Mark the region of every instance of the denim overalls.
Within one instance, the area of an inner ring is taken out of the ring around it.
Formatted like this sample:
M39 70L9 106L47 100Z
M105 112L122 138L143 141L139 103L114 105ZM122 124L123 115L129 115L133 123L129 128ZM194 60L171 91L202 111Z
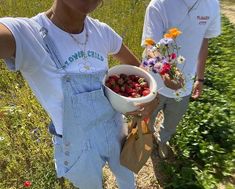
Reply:
M40 33L43 39L44 44L43 44L58 69L64 69L66 74L64 76L62 80L62 84L64 96L64 106L63 132L62 136L53 135L55 165L58 177L64 177L68 179L77 187L81 189L102 189L102 169L106 162L108 162L110 168L116 177L118 185L120 189L135 189L134 174L126 168L120 165L120 153L122 140L125 136L122 117L119 113L114 110L104 94L102 83L104 77L107 70L90 73L67 73L66 66L62 62L55 46L46 31L47 31L44 27L40 27Z

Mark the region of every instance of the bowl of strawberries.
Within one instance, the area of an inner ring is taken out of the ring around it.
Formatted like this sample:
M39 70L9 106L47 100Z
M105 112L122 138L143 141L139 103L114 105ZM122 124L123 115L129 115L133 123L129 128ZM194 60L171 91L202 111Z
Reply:
M141 68L135 66L127 65L118 65L113 67L109 69L103 81L103 84L105 88L105 94L107 98L108 98L114 109L124 114L128 112L134 111L140 108L136 105L146 103L152 101L156 97L157 93L157 86L156 82L152 76L148 72Z

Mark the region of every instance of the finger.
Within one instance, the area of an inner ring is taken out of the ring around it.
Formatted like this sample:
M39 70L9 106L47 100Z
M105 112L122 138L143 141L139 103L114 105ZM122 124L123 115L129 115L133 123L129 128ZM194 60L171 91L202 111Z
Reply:
M199 94L199 90L195 88L193 92L192 97L193 99L197 99L198 98L200 93Z
M195 100L199 98L199 94L197 93L191 97Z

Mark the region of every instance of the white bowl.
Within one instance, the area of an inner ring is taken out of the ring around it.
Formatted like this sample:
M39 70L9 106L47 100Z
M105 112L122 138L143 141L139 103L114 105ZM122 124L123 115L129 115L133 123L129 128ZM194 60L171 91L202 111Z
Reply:
M139 104L146 103L151 101L156 97L157 93L157 84L153 77L146 71L141 68L135 66L127 65L118 65L109 69L103 81L103 84L105 88L105 94L106 96L109 100L114 109L124 114L128 112L134 111L138 109L140 107L136 106ZM109 76L114 75L119 75L123 73L123 74L132 75L136 75L145 78L149 85L150 90L150 94L146 96L135 98L131 98L120 95L116 93L106 86L105 87L105 82L108 78Z

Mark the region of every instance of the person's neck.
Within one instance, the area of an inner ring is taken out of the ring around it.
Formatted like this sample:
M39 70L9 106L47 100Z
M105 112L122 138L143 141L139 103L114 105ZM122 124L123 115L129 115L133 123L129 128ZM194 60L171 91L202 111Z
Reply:
M86 17L86 15L80 15L77 11L74 15L74 11L71 10L65 6L62 7L57 5L58 4L54 4L46 13L47 17L58 27L64 31L69 33L76 34L80 33L83 31L84 25L84 21Z

